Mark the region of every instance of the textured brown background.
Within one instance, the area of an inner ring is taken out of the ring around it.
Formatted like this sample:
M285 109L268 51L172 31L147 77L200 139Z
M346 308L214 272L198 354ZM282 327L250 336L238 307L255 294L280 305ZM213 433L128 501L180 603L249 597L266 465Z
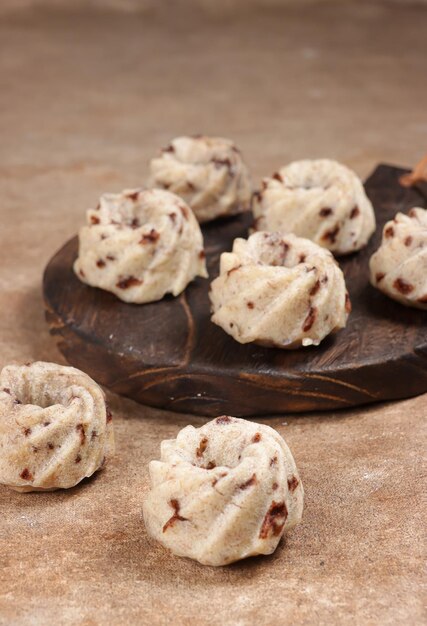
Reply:
M307 156L338 157L365 176L379 160L410 165L425 153L427 133L425 63L427 51L426 8L378 4L327 4L210 18L190 12L168 15L98 11L9 10L0 22L0 236L0 364L37 358L61 361L44 325L40 285L42 269L53 252L76 231L85 210L105 190L116 191L144 180L146 159L172 136L184 132L219 133L233 137L243 150L256 179L292 159ZM298 463L306 489L305 522L289 535L272 557L255 559L224 569L204 568L189 561L176 559L148 541L141 520L141 497L147 486L146 462L157 455L161 439L173 436L185 423L202 424L201 419L155 411L112 396L111 403L116 416L117 456L103 474L66 493L19 495L0 487L0 623L8 626L160 624L423 624L427 617L423 612L422 569L426 554L423 541L423 460L427 397L345 413L268 419L287 439Z

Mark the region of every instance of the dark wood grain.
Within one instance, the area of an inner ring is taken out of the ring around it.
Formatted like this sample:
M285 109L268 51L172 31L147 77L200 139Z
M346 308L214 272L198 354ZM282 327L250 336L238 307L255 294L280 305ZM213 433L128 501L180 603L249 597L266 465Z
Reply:
M71 267L77 253L77 238L72 239L52 258L44 273L44 292L48 323L61 351L68 361L114 391L149 405L210 416L226 413L243 416L342 408L383 400L410 397L427 391L427 313L395 303L370 286L368 279L368 259L380 243L382 225L398 211L405 211L414 205L425 206L427 200L415 189L405 189L399 185L398 178L405 170L381 164L366 182L366 190L374 205L378 224L376 233L364 251L339 260L345 275L353 306L347 327L337 335L327 338L320 346L291 351L260 347L254 344L240 345L210 321L208 294L209 280L198 279L178 298L168 297L158 303L143 305L130 305L121 302L111 294L86 286L75 277ZM246 235L251 216L245 215L211 224L203 228L210 278L217 276L220 252L231 249L233 238Z

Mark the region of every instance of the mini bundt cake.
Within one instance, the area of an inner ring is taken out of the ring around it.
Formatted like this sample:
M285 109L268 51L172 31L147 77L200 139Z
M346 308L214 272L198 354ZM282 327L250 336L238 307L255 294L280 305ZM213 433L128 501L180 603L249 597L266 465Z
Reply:
M199 225L192 211L181 198L169 192L155 189L151 190L128 190L118 194L103 194L98 207L87 211L87 225L81 228L79 234L79 254L74 266L75 273L81 280L89 285L109 291L125 302L145 303L159 300L169 293L175 296L181 293L196 276L207 277L203 239Z
M370 260L370 278L372 285L391 298L405 305L423 309L427 309L427 210L420 208L412 208L407 215L398 212L394 219L386 223L383 230L382 242L379 248L372 256Z
M168 189L183 198L193 210L199 222L206 222L221 216L233 215L250 209L251 185L248 171L239 151L232 141L222 138L202 136L184 137L175 138L167 148L163 149L161 155L150 160L150 186Z
M210 296L212 307L212 321L241 343L255 342L261 345L283 348L295 348L300 346L317 345L329 334L345 326L351 307L342 272L331 253L310 241L291 234L283 235L276 233L258 232L251 235L248 240L236 239L231 253L222 253L220 263L220 275L211 283Z
M148 533L176 555L191 558L205 565L222 566L253 555L273 553L283 533L301 521L303 506L303 489L292 454L281 436L271 427L223 415L199 428L188 426L180 431L176 439L161 442L161 461L152 461L149 466L151 482L151 490L145 500L143 510L145 523Z
M23 366L12 365L4 367L0 375L0 483L8 486L17 491L41 491L72 487L101 468L114 451L114 439L111 414L106 405L103 391L92 379L77 369L46 362L36 362Z
M262 190L254 193L252 207L255 219L255 229L290 233L307 238L338 255L342 255L357 251L366 245L375 228L375 217L372 205L365 193L362 183L355 173L345 166L335 161L327 159L296 161L282 168L270 178L263 179Z

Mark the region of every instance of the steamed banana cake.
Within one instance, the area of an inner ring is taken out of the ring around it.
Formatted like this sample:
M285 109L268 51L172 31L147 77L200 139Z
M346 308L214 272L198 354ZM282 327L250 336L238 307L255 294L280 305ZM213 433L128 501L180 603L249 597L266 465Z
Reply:
M43 362L36 362L23 366L11 365L4 367L0 375L0 483L8 486L17 491L38 491L72 487L101 468L114 452L114 441L112 416L106 405L103 391L91 378L76 368Z
M161 154L150 161L150 174L149 185L174 192L184 199L194 212L199 222L205 222L221 217L237 214L249 209L251 196L251 184L248 170L244 162L240 151L231 140L220 137L210 137L203 135L178 137L162 150Z
M293 233L298 236L307 238L338 255L348 254L359 250L365 246L375 229L375 217L373 207L358 176L347 167L330 159L307 160L294 162L278 170L272 177L264 179L260 190L254 193L252 206L257 230L279 231L283 233Z
M303 506L303 487L292 454L281 436L271 427L228 416L221 416L199 428L188 426L180 431L176 439L162 442L160 459L149 464L151 490L145 500L143 508L145 524L149 534L176 555L192 558L206 565L221 566L256 554L272 554L284 533L301 521Z
M199 225L192 211L182 199L167 191L155 189L147 190L126 190L119 194L103 194L98 207L87 212L87 224L79 230L79 253L73 269L82 282L111 292L125 302L145 303L159 300L169 293L178 296L196 276L207 277L203 239Z
M212 321L240 343L254 342L263 345L290 349L302 346L317 345L329 334L344 327L351 309L350 301L342 272L331 253L310 241L291 234L287 235L265 232L256 232L247 239L235 239L232 252L222 254L220 261L220 275L211 283L210 296L212 308Z
M391 298L407 306L423 309L427 309L427 210L419 207L413 207L407 215L398 212L394 219L386 223L383 230L382 242L379 248L372 256L370 260L370 278L372 285Z

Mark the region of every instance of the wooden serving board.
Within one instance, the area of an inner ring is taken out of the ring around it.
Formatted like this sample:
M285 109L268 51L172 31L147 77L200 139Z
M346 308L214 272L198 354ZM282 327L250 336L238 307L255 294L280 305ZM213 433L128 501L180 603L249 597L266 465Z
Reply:
M398 211L405 211L414 206L427 206L423 189L406 189L400 186L397 178L407 170L380 164L364 185L377 213L377 230L366 249L340 260L353 306L347 327L336 335L326 338L319 346L290 351L239 344L210 321L208 293L209 280L198 279L178 298L168 297L157 303L142 305L127 305L109 293L84 285L73 274L72 265L77 253L77 237L73 238L49 262L44 275L44 291L47 321L61 351L69 362L112 390L148 405L209 416L227 413L237 416L244 416L343 408L377 401L410 397L427 391L427 313L395 303L370 286L368 279L368 259L380 243L383 224ZM252 217L247 214L238 217L213 223L203 227L210 279L217 275L221 251L230 250L235 237L245 237Z

